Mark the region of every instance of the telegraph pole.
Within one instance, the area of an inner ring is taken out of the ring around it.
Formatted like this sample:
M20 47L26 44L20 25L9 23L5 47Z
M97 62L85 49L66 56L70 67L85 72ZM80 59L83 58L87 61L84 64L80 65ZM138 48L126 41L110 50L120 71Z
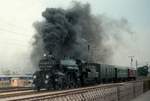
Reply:
M87 63L89 63L90 51L90 45L88 43L88 56Z
M133 60L134 56L127 56L129 57L131 61L130 65L132 68Z
M136 60L135 66L136 64L136 70L138 66L138 61Z

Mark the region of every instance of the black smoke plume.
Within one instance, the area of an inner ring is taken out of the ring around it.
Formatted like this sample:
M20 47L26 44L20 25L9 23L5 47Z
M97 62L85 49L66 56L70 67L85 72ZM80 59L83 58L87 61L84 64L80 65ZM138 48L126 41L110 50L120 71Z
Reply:
M116 25L120 24L118 29L122 30L123 28L121 27L122 23L122 21L114 22L107 22L111 19L103 19L105 18L103 15L97 16L91 14L90 4L82 4L78 2L74 2L71 8L66 9L58 8L47 8L42 14L43 18L44 16L44 21L34 23L35 28L37 32L35 36L34 35L35 41L33 45L34 49L33 50L32 57L34 61L38 61L44 52L45 53L52 53L56 58L60 59L64 57L73 57L78 59L82 59L86 61L105 63L109 63L113 54L113 47L109 44L110 37L117 36L119 35L113 34L111 36L111 31L106 31L107 29L107 25L111 24L113 26L112 28L117 27ZM108 30L114 30L110 28L110 25ZM119 38L121 37L116 37Z

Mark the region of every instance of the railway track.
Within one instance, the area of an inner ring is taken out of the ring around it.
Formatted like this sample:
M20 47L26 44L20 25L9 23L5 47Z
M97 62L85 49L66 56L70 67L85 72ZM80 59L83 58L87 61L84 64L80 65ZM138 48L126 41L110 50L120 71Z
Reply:
M15 92L11 93L4 93L0 95L0 100L7 101L39 101L47 99L56 98L58 98L64 96L75 95L84 93L89 91L90 90L94 90L102 88L103 89L108 88L106 89L118 86L121 86L122 84L123 83L118 83L114 84L114 83L112 84L97 85L95 86L89 87L85 87L81 88L73 89L58 91L50 91L52 92L48 91L50 92L46 91L38 92L32 90L30 91L22 91L14 93Z
M33 88L29 87L10 87L8 88L0 88L0 93L7 92L22 91L27 90L31 90Z
M6 92L1 92L0 95L0 101L1 101L1 99L12 97L15 97L18 96L16 97L21 96L29 95L36 94L46 92L48 91L44 90L41 90L41 92L38 92L34 90L29 89L25 90L26 89L23 90L19 90Z
M33 90L24 90L22 91L16 91L6 92L0 93L0 100L2 98L6 98L14 96L26 95L34 92Z

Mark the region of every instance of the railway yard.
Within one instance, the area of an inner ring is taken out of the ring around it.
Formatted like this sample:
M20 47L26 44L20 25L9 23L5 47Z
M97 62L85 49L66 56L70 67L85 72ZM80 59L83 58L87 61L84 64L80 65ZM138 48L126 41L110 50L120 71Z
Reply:
M88 87L84 87L75 89L64 90L58 91L47 91L43 89L39 92L36 91L31 89L32 88L12 88L1 90L0 91L0 101L129 101L134 98L140 95L144 92L148 91L150 87L150 80L140 80L136 81L133 81L121 83L117 83L105 84L97 85Z

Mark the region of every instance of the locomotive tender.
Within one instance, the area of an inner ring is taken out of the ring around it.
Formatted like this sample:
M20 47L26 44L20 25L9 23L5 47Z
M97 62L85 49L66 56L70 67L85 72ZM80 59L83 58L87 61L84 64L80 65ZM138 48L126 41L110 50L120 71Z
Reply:
M33 75L33 84L35 89L39 91L40 91L40 89L54 90L63 89L74 88L78 87L94 85L103 83L118 82L130 80L135 80L136 78L136 70L132 69L127 67L125 68L118 66L104 64L92 63L87 63L80 60L70 59L66 58L66 59L59 60L59 61L55 59L55 57L51 55L44 55L44 56L39 62L39 64L40 70L35 72Z

